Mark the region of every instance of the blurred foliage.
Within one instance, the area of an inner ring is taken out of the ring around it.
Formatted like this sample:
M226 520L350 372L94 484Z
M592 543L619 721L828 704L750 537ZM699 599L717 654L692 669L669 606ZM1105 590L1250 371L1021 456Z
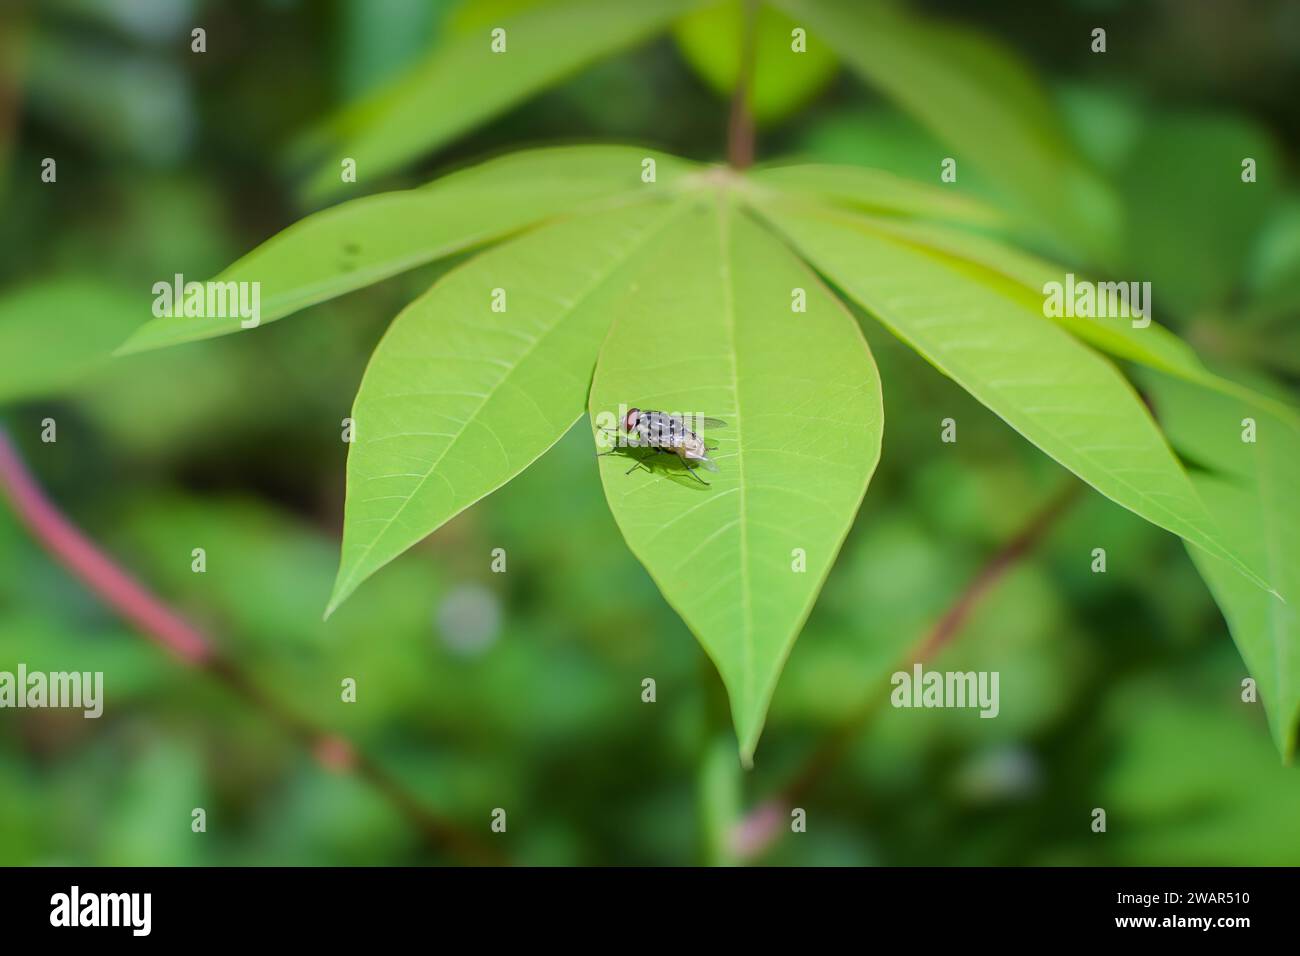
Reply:
M750 105L756 122L770 125L787 118L806 105L826 87L836 73L838 60L817 37L804 36L804 53L799 56L789 56L796 22L768 5L758 7L755 19L755 43ZM733 41L744 29L744 0L727 0L717 5L706 7L681 19L674 27L673 34L683 58L721 97L730 98L741 75L741 50Z
M262 687L295 711L348 734L426 803L486 837L491 807L510 811L503 847L521 863L671 864L719 858L718 821L783 786L824 736L857 710L991 555L1067 478L1010 429L873 324L865 330L881 370L888 424L883 461L840 559L796 647L772 706L758 768L733 781L711 761L715 704L701 650L628 552L602 499L586 435L572 433L512 483L397 561L325 624L319 614L331 586L342 506L344 446L338 441L367 356L397 310L429 285L432 269L404 275L253 335L112 361L94 361L100 334L118 319L112 291L76 349L42 355L36 342L0 327L4 348L32 348L30 362L65 361L70 388L5 406L4 418L49 493L143 580L237 651ZM808 833L785 837L762 859L785 864L1261 864L1298 862L1300 780L1278 763L1261 707L1240 700L1245 675L1225 624L1179 542L1090 492L1030 558L1000 583L937 665L1002 671L1003 716L880 709L806 798ZM444 5L371 0L254 0L242 4L55 0L0 10L6 59L0 83L21 83L18 114L0 114L0 315L35 295L44 314L85 313L78 290L111 287L119 297L176 273L208 275L300 216L284 150L312 119L384 84L447 28ZM1123 204L1119 274L1156 280L1157 318L1187 334L1209 358L1254 366L1293 390L1300 375L1300 80L1295 4L1263 2L1248 15L1215 3L1125 5L1084 1L982 7L942 0L921 7L996 37L1032 62L1051 88L1072 147L1104 176ZM0 863L377 864L443 862L371 789L322 769L257 713L204 677L184 669L109 614L0 511L0 668L104 670L109 706L97 722L57 710L0 712ZM409 186L481 155L543 141L630 139L698 159L716 159L723 144L726 104L680 34L582 71L392 178ZM930 183L945 151L926 131L846 73L799 109L775 108L759 143L763 159L795 152L826 162L862 162ZM963 165L957 190L1005 200L1005 185ZM1260 182L1234 183L1243 149L1260 160ZM1095 57L1085 38L1096 21L1109 28L1110 52ZM209 28L209 54L188 54L189 28ZM58 188L39 183L40 159L58 156ZM960 443L937 441L942 417L960 421ZM39 442L40 419L59 420L59 442ZM208 833L190 833L190 809L208 809ZM356 705L339 702L339 680L356 677ZM208 549L208 573L190 572L191 548ZM1088 571L1093 547L1107 549L1108 573ZM504 575L489 571L491 548L507 547ZM657 680L657 703L641 703L641 679ZM1106 834L1092 833L1090 811L1109 812ZM31 394L17 381L0 381L0 394Z

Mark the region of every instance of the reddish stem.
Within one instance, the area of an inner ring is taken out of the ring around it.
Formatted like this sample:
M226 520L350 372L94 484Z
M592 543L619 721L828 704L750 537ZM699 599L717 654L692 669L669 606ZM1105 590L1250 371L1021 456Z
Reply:
M1072 480L1010 540L989 559L934 626L902 658L899 664L907 666L933 658L959 634L975 608L1015 564L1036 546L1074 502L1083 486ZM881 705L885 696L874 693L846 719L832 730L790 780L771 797L757 805L737 823L735 831L740 854L744 859L751 859L766 851L782 834L791 809L838 760L846 747Z
M198 630L168 608L103 553L50 502L27 469L8 435L0 430L0 485L5 491L16 514L36 539L77 578L141 632L189 664L202 665L213 656L212 646Z
M753 86L756 37L757 0L745 0L743 7L740 63L736 85L733 94L727 132L728 162L731 167L738 170L745 170L753 164L755 152L755 123L752 110L752 90Z
M60 512L43 492L5 430L0 427L0 488L32 536L80 581L143 634L179 658L184 663L204 670L297 739L326 770L352 772L382 794L430 843L475 863L504 863L503 857L430 811L386 771L342 737L315 727L266 695L237 662L219 653L213 642L123 570Z

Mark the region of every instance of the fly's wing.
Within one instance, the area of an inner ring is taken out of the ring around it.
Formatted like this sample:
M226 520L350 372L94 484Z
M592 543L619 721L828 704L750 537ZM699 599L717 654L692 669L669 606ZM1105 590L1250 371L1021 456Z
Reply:
M703 457L696 460L700 466L711 472L715 473L719 471L718 465L714 461L707 457Z

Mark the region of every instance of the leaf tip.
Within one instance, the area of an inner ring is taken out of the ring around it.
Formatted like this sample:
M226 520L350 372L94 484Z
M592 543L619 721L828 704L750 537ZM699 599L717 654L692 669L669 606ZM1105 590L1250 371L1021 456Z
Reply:
M736 728L737 733L739 758L742 768L746 771L752 770L754 766L754 756L762 729L761 724L757 727L746 731L738 724Z
M328 621L333 614L341 605L351 593L351 589L344 591L340 591L337 586L327 602L322 617L322 621Z
M359 585L365 576L358 580L355 567L349 567L341 562L322 620L328 620L332 615L351 595Z

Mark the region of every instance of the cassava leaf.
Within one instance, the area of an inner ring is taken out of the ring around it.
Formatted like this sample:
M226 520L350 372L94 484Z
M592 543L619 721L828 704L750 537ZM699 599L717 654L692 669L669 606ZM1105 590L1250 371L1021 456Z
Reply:
M1296 411L1273 397L1259 394L1206 368L1192 347L1154 320L1144 327L1135 327L1131 318L1116 316L1079 317L1062 314L1049 317L1081 340L1105 352L1269 408L1275 414L1300 423ZM864 229L937 250L989 270L1022 288L1005 290L1022 299L1028 308L1041 310L1047 283L1063 283L1068 270L990 237L939 223L906 221L863 213L856 220ZM1075 281L1093 278L1080 274Z
M1261 569L1285 599L1285 603L1250 585L1227 564L1196 549L1188 549L1225 617L1234 640L1257 685L1277 747L1286 761L1294 755L1300 718L1300 498L1300 427L1250 404L1183 383L1151 375L1149 379L1156 408L1175 448L1200 466L1190 472L1194 486L1232 547ZM1255 421L1254 442L1242 440L1247 417Z
M980 34L955 26L907 14L893 4L847 0L771 0L772 4L824 38L846 64L908 111L950 147L959 165L967 159L1048 228L1058 243L1103 261L1111 256L1117 240L1118 202L1101 180L1080 163L1052 104L1027 67L1009 51ZM937 181L940 157L935 156L933 169Z
M78 382L82 376L109 359L113 348L138 319L138 300L120 286L87 277L61 276L34 282L0 297L0 403L48 395Z
M581 414L598 348L611 314L602 296L623 264L681 213L676 202L649 202L573 218L544 227L488 251L447 274L396 318L370 360L354 405L355 438L349 451L342 556L327 614L338 606L365 578L464 509L511 479L560 438ZM505 311L493 311L494 290L503 290Z
M750 108L758 124L770 124L785 118L801 108L825 88L838 69L838 59L817 36L805 35L805 48L799 51L792 49L792 31L797 25L782 13L765 4L756 9ZM673 28L673 36L682 55L695 71L717 92L727 97L733 95L741 73L741 52L746 0L724 0L683 17Z
M1112 500L1228 562L1265 589L1273 586L1218 530L1137 393L1114 366L1042 316L1034 307L980 270L940 252L864 229L854 216L769 202L762 210L822 272L943 373L949 376L1035 445Z
M594 61L663 30L675 18L699 5L700 0L648 0L636 3L611 3L606 0L555 0L501 18L492 28L455 36L441 42L427 57L395 82L341 112L303 142L299 152L329 153L305 188L315 198L336 194L346 187L340 180L340 159L355 159L359 176L370 179L392 171ZM505 52L493 53L491 29L505 30Z
M797 164L760 168L749 173L746 178L761 189L772 189L781 193L821 200L830 204L889 214L991 226L1002 224L1006 218L998 210L965 195L918 183L882 170L854 166L815 164Z
M586 146L530 150L491 160L445 177L423 188L356 199L309 216L263 243L222 273L216 282L260 282L260 324L269 323L306 307L374 283L442 257L493 240L546 219L645 197L647 189L669 189L692 164L652 151L614 146ZM121 355L241 331L240 318L164 317L144 323L118 351ZM642 161L648 157L656 161L656 182L648 185L641 181Z
M722 418L727 427L705 430L705 440L716 441L718 471L704 488L676 466L624 474L633 462L623 453L600 458L606 497L625 539L717 666L728 692L743 760L751 760L778 676L857 510L878 459L883 423L879 381L871 355L851 315L797 258L721 193L706 196L641 251L600 355L589 398L593 423L609 424L623 405ZM806 290L807 312L792 311L792 289Z

